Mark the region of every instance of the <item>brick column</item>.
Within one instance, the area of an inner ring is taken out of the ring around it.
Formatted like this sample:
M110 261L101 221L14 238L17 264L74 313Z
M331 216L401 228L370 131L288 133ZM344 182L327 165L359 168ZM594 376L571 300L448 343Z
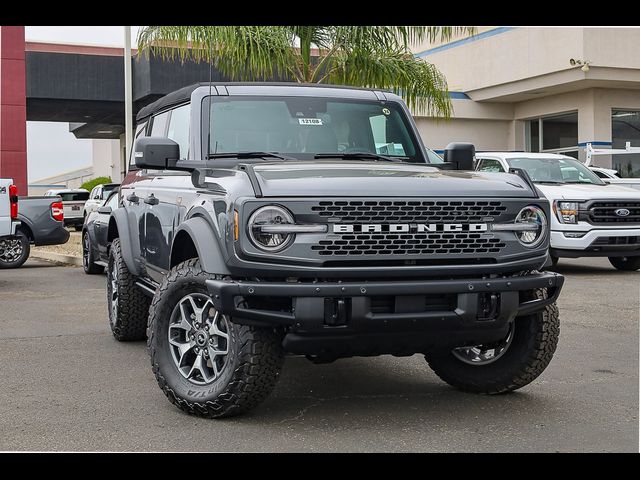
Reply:
M25 57L25 41L24 26L0 26L0 178L13 178L14 182L18 187L20 195L28 195L27 178L26 133L26 80Z

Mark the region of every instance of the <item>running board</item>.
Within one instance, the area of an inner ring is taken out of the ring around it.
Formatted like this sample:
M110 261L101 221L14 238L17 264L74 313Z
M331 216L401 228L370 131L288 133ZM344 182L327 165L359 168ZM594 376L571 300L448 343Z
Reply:
M152 298L155 294L155 290L156 291L155 287L150 285L147 283L141 280L136 280L135 285L139 287L147 296L151 296Z

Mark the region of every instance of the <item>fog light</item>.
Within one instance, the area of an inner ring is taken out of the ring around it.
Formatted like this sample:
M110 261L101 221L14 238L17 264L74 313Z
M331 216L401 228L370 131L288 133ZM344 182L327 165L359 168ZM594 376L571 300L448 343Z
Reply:
M582 238L587 233L585 232L563 232L564 236L567 238Z

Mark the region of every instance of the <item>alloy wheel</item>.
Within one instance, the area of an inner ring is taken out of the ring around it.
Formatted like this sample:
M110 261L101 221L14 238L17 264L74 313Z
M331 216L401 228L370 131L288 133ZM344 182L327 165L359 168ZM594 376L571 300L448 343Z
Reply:
M16 261L20 258L23 253L23 247L22 242L20 238L13 238L7 239L0 240L0 260L7 263L11 263Z
M459 360L465 363L473 365L486 365L494 362L504 355L508 349L513 339L514 322L511 322L508 334L503 340L495 343L484 345L457 347L452 350L452 354Z
M212 383L218 379L226 366L229 349L230 328L227 318L219 313L214 307L210 297L200 293L194 293L185 296L178 303L172 313L168 330L168 339L173 360L180 374L192 383L203 385Z

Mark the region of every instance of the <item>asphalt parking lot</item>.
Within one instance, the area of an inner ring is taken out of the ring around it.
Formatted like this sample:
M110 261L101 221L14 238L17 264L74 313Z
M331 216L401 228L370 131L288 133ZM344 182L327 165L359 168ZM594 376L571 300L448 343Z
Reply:
M85 276L81 268L61 266L31 259L20 269L0 273L0 450L221 451L305 451L322 452L383 451L472 452L493 451L638 452L638 365L639 351L640 273L620 273L611 268L606 259L562 260L557 270L568 276L559 303L561 318L561 335L558 350L549 368L532 384L512 394L501 396L478 396L459 392L440 381L427 367L422 356L345 359L329 365L314 365L302 358L288 358L276 391L265 403L245 416L222 420L206 420L184 414L168 402L154 381L144 343L117 343L108 330L105 302L105 275Z

